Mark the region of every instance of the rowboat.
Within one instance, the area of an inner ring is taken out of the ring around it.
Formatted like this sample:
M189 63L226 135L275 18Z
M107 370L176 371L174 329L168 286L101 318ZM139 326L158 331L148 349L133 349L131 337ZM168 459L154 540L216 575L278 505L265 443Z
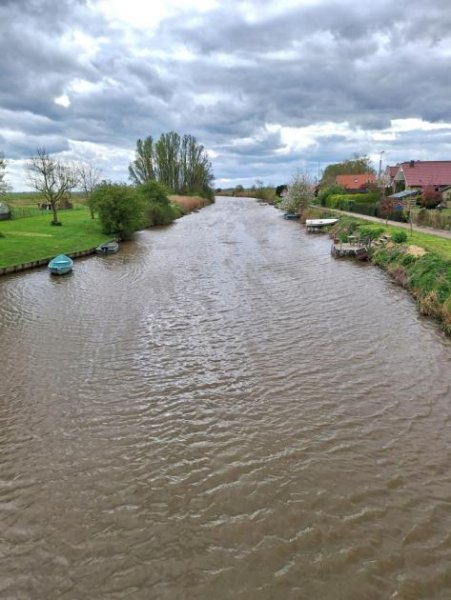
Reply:
M119 248L119 244L115 241L112 241L102 244L96 248L96 253L99 254L112 254L117 252Z
M48 264L48 267L51 273L57 275L62 275L68 273L72 270L73 266L73 262L71 258L65 255L61 254L52 259Z
M284 213L283 217L286 219L291 220L296 220L300 218L300 214L290 213L286 212L288 213Z

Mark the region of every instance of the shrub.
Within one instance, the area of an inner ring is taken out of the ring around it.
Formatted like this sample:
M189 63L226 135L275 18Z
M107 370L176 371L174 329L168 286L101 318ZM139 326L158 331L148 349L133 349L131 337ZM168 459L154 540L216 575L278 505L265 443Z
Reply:
M359 228L359 233L362 238L366 238L372 240L377 238L384 232L384 228L376 225L360 225Z
M336 184L334 184L320 189L318 193L318 200L321 206L326 206L327 199L330 195L345 194L346 190L343 187Z
M357 193L355 194L330 194L325 201L325 205L331 208L335 208L341 210L358 212L355 209L356 204L375 205L379 196L374 193Z
M392 235L392 241L396 243L404 243L407 241L408 237L406 232L404 231L394 231Z
M434 186L425 186L420 199L420 203L423 207L428 208L435 208L441 201L441 193L435 190Z
M122 184L116 184L104 182L94 190L90 198L89 202L99 214L99 218L102 224L103 233L116 235L123 239L129 239L133 232L141 228L145 225L145 219L144 214L146 206L142 199L133 187Z
M4 233L0 231L0 238L4 238L6 236L3 234Z

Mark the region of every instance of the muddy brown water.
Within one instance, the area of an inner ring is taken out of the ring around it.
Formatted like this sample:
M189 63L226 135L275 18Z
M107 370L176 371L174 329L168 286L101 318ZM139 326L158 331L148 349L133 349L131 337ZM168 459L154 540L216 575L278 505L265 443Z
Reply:
M141 232L136 242L123 245L119 254L76 261L73 275L54 279L44 269L0 279L0 597L10 599L361 599L451 599L451 345L434 323L420 318L410 297L373 266L331 259L327 237L304 234L298 223L284 221L275 209L249 199L225 199L166 228Z

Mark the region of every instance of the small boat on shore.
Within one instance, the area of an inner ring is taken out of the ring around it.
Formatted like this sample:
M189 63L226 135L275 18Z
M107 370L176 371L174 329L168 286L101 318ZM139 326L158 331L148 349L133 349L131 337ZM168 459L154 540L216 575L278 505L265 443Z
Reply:
M117 252L119 248L119 244L115 241L112 241L102 244L96 248L96 253L99 254L113 254Z
M48 267L51 273L57 275L62 275L68 273L72 270L73 266L73 262L71 258L65 255L61 254L52 259L48 264Z
M291 213L284 213L283 217L286 219L291 220L297 220L301 217L300 216L299 214Z

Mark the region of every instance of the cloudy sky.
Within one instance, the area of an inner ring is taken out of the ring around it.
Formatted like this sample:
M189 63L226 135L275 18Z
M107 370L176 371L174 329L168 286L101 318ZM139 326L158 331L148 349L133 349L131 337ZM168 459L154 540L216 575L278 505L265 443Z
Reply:
M326 165L361 153L371 156L377 168L381 155L384 165L411 159L451 159L451 7L448 0L267 0L0 0L0 150L8 158L8 179L16 191L26 189L24 164L39 146L66 159L92 161L109 180L126 181L128 164L133 158L136 139L173 130L194 135L209 151L217 187L262 182L275 185L286 182L297 170L317 176Z

